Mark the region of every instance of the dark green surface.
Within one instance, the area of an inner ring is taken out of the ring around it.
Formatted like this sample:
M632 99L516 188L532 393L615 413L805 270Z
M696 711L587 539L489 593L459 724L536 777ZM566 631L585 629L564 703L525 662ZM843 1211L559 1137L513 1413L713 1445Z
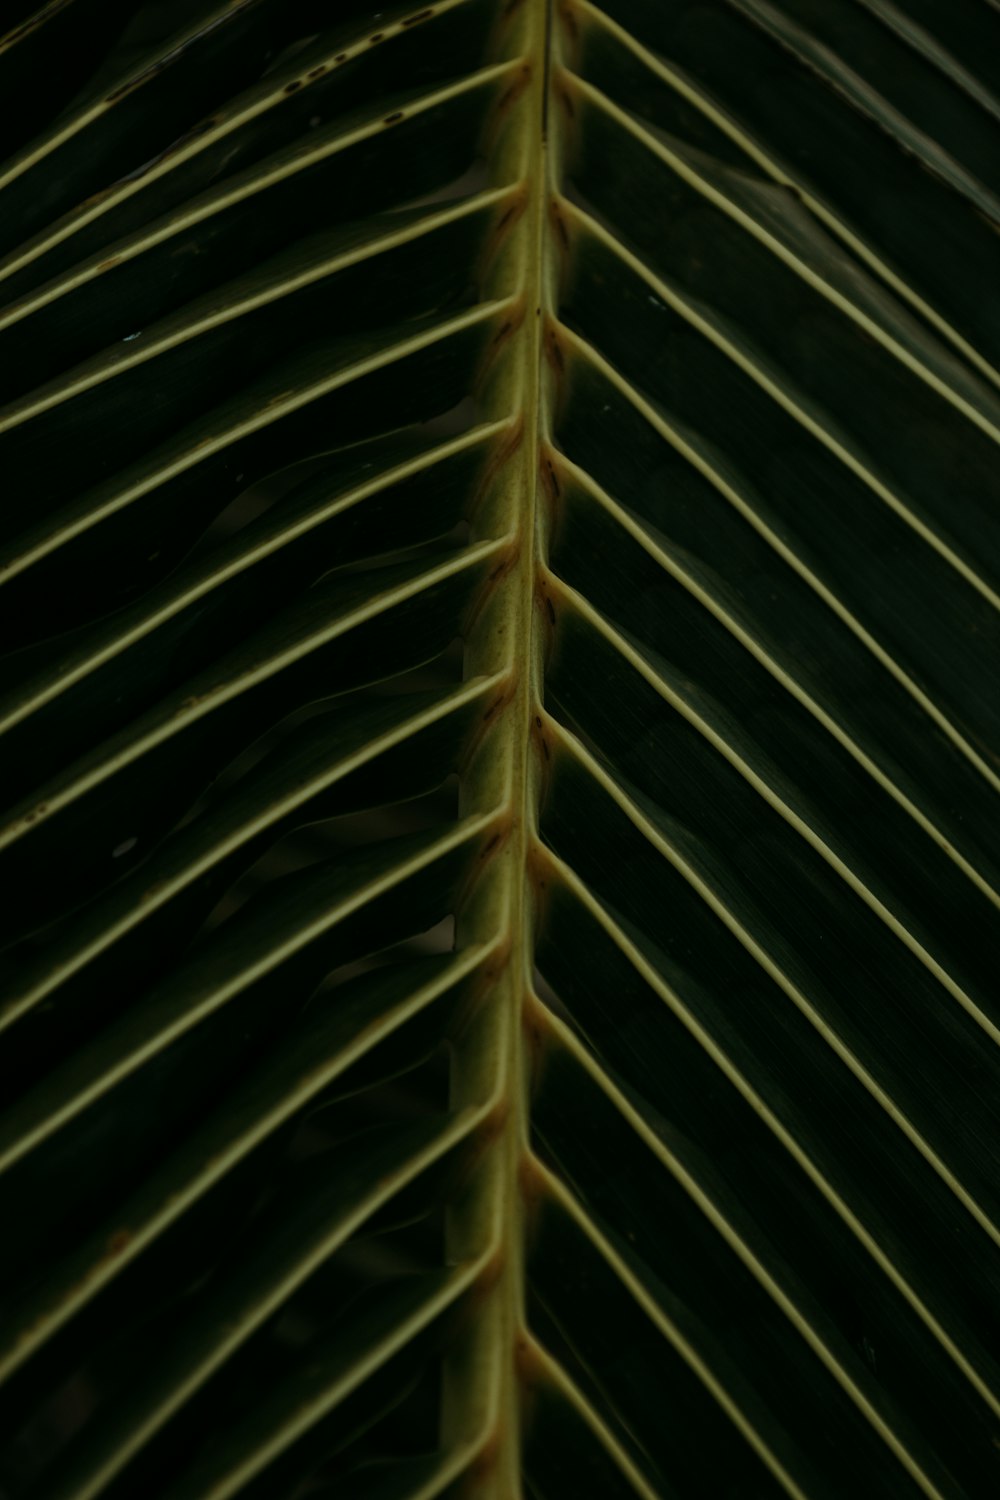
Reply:
M0 1500L579 1500L994 1500L1000 1472L1000 15L992 0L447 1L429 6L306 0L5 4L0 23L0 786ZM461 1254L463 1216L505 1151L515 1165L493 1238ZM481 1038L504 1005L517 1066ZM484 640L528 641L487 673ZM481 943L483 891L510 898Z

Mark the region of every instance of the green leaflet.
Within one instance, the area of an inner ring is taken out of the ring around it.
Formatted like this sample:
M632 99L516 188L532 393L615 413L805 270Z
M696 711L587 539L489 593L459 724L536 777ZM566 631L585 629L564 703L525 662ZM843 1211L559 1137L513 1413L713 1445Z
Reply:
M1000 18L987 0L695 0L441 0L429 5L324 0L7 5L0 45L0 772L0 1492L11 1500L291 1500L330 1493L355 1500L716 1500L987 1499L1000 1485L1000 700L995 683L1000 631Z

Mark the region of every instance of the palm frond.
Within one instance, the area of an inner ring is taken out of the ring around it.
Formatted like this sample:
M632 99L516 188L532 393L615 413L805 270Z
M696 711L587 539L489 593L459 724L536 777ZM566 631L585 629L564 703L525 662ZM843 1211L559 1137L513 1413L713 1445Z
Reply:
M0 1034L0 1491L11 1500L456 1499L987 1499L1000 1481L1000 1009L995 978L1000 899L1000 302L1000 18L991 0L698 0L442 0L423 6L361 0L63 0L39 8L7 0L0 89L9 104L0 167L0 772L3 778Z

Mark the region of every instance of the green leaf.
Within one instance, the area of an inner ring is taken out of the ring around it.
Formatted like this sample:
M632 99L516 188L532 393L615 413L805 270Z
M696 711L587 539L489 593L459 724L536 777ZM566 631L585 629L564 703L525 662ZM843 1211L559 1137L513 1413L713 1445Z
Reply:
M9 0L0 23L0 462L5 482L0 527L0 1492L11 1500L295 1500L840 1499L987 1500L1000 1482L1000 695L1000 18L991 0L604 0L342 0L61 0L40 7Z

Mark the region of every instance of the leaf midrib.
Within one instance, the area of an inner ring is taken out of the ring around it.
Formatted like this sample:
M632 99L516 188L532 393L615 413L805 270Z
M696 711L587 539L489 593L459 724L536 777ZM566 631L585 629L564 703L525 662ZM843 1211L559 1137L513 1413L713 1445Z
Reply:
M491 1142L479 1170L471 1206L456 1218L450 1251L466 1261L494 1243L497 1247L472 1339L474 1379L464 1390L458 1373L445 1405L445 1446L477 1438L489 1467L477 1492L493 1500L517 1500L521 1495L520 1371L530 1343L525 1312L525 1211L522 1184L529 1155L527 1108L529 1067L523 1023L533 1004L534 866L538 844L538 806L544 765L541 720L542 641L536 626L546 517L541 472L550 436L550 377L547 347L554 335L551 154L548 138L553 20L551 0L508 8L505 48L522 86L506 117L497 109L495 159L498 185L519 187L523 204L491 269L487 295L509 297L511 326L483 380L487 417L512 421L517 439L480 500L479 527L508 539L506 555L468 642L467 672L505 678L506 698L472 756L464 781L469 810L499 812L499 835L459 917L459 941L500 944L504 956L470 1044L456 1062L457 1103L484 1096L491 1102Z

